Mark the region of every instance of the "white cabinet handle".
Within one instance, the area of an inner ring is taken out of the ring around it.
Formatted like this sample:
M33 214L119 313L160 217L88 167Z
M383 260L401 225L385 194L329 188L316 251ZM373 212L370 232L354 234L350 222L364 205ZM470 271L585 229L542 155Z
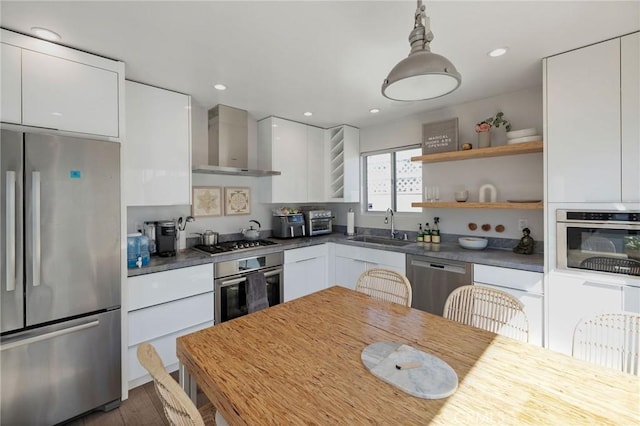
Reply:
M6 292L15 291L16 281L15 271L16 261L15 257L16 255L15 232L16 234L15 213L16 189L16 175L15 171L6 171L6 211L5 215L6 219L5 223L6 227L5 233L6 237Z
M32 173L32 252L33 256L32 265L32 284L34 287L40 285L41 261L41 248L40 213L40 199L41 185L40 172L34 170Z

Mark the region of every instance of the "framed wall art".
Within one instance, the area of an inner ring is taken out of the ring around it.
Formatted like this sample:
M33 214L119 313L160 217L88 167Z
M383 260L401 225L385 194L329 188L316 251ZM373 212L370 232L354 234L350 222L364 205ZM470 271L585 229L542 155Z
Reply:
M243 215L251 213L251 209L250 188L246 187L225 187L225 215Z
M197 217L213 217L222 215L222 192L221 187L207 186L194 186L192 189L192 216Z
M427 123L423 124L422 133L422 147L423 155L441 152L458 151L458 117L433 123Z

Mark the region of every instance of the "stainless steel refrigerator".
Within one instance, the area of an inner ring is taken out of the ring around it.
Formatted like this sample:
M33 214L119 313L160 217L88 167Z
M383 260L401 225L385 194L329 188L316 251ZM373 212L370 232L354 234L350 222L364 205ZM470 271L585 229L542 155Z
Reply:
M1 283L0 298L1 333L0 338L1 424L55 424L96 408L118 406L121 394L120 267L120 147L117 143L38 134L26 134L2 130L0 137L1 203Z

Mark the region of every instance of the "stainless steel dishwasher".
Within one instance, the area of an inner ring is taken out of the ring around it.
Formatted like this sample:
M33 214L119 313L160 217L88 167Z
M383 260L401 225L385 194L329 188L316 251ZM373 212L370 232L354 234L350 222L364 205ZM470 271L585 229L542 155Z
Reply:
M412 286L412 307L423 311L442 316L445 302L450 293L455 289L462 286L472 284L472 263L414 255L407 255L406 262L407 276Z

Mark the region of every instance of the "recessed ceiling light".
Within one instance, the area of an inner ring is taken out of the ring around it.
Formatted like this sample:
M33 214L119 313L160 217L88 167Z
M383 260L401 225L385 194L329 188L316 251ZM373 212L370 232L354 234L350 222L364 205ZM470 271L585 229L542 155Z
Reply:
M41 27L32 27L31 30L37 37L52 41L56 41L61 40L61 36L58 34L48 29Z
M373 108L369 110L370 113L375 114L380 112L380 109L376 108Z
M227 86L223 84L216 84L215 83L214 88L218 90L223 91L227 89Z
M311 112L305 112L304 115L308 117L313 115L313 113Z
M498 57L503 55L507 52L508 48L506 47L500 47L502 48L497 48L488 52L488 55L492 57Z
M279 126L276 124L272 124L273 129L274 128L277 128Z

